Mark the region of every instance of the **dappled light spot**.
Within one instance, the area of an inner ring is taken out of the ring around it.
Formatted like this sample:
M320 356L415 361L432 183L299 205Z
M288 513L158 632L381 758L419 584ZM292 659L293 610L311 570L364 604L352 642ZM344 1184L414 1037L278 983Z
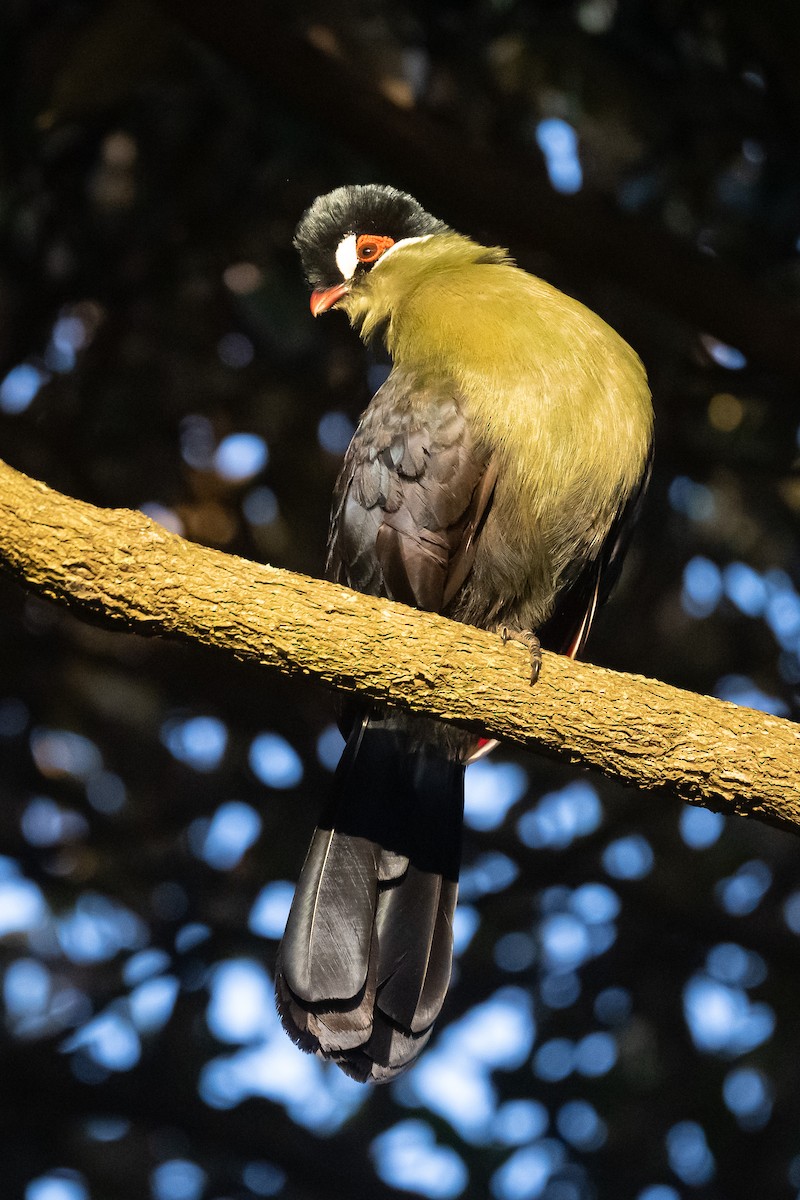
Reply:
M178 513L157 501L145 501L139 505L139 509L143 514L168 531L181 536L185 533L185 526Z
M107 961L123 950L134 950L142 947L148 941L148 928L140 917L116 901L92 892L85 892L78 898L72 910L55 919L56 936L62 951L73 963L84 964Z
M617 1042L613 1035L604 1031L596 1031L586 1035L575 1044L574 1055L575 1070L586 1078L598 1078L608 1073L616 1064L618 1057Z
M554 190L566 194L574 194L582 188L583 174L578 153L578 138L574 127L560 117L548 117L538 122L535 131L535 139L545 159L545 164L550 182Z
M574 890L569 901L570 909L588 924L598 924L614 920L619 915L621 908L621 903L616 892L605 884L599 883L585 883Z
M34 729L30 737L31 752L38 770L48 778L72 777L85 781L103 766L101 753L95 744L86 737L68 730Z
M265 468L268 462L269 456L267 444L263 438L253 433L240 432L228 435L218 445L213 455L213 465L216 472L221 478L231 482L239 483L252 478Z
M505 1145L520 1145L540 1137L547 1129L549 1122L549 1114L544 1105L537 1100L521 1099L507 1101L499 1107L492 1123L491 1131L493 1140Z
M446 1028L399 1086L401 1096L410 1103L421 1103L447 1120L460 1135L469 1141L482 1142L488 1138L497 1107L497 1096L489 1074L496 1069L512 1069L522 1064L529 1055L535 1034L530 996L520 988L504 988Z
M753 618L761 616L767 603L768 591L762 576L747 564L740 562L731 562L722 570L722 579L725 594L742 613Z
M563 849L570 845L575 838L588 835L598 828L602 820L602 809L596 789L590 784L583 780L570 783L558 791L545 794L534 808L522 816L517 823L517 832L523 844L534 849L543 848Z
M209 986L210 998L206 1014L206 1020L210 1031L220 1042L243 1043L253 1041L275 1026L277 1019L274 1013L274 999L272 982L262 967L250 959L235 959L217 965L213 970Z
M226 366L237 371L246 367L253 361L255 351L252 340L241 332L233 331L222 336L217 345L217 352L221 362Z
M612 841L603 852L602 861L605 869L612 877L624 880L637 880L643 878L652 870L654 863L654 855L649 842L642 835L632 834Z
M747 364L747 360L744 354L739 350L722 342L708 334L702 334L700 340L709 357L718 365L728 370L742 370Z
M581 965L591 956L591 947L587 927L583 921L568 913L547 916L540 924L539 933L545 963L552 969L572 970Z
M783 570L772 570L765 572L764 578L768 597L764 614L768 623L780 645L787 649L797 649L800 636L800 597L791 579Z
M498 828L502 823L508 811L527 792L528 780L526 772L517 764L497 762L484 758L469 766L465 775L465 797L464 820L469 827L478 831L487 831Z
M170 975L162 975L155 978L144 981L132 990L128 998L129 1012L134 1025L139 1032L149 1034L157 1031L163 1027L171 1017L179 991L178 979Z
M189 844L194 854L216 870L230 870L238 864L243 856L259 837L262 826L261 818L254 808L240 801L229 801L219 807L211 819L200 818L192 822L189 828Z
M28 1038L56 1032L91 1017L91 1004L85 993L76 987L61 982L40 961L30 958L20 958L11 963L6 970L3 982L3 998L7 1025L17 1037Z
M706 849L715 844L721 835L725 825L725 818L723 814L710 811L708 809L686 805L681 811L679 819L679 828L682 839L689 848L697 850Z
M48 918L49 910L41 890L34 882L18 875L16 871L10 872L3 871L0 877L0 937L35 930Z
M582 1099L576 1099L567 1102L559 1109L555 1119L558 1131L564 1139L577 1149L585 1152L599 1149L607 1140L607 1127L592 1104Z
M38 796L30 800L23 811L21 822L22 832L29 844L40 847L50 847L66 842L78 840L86 836L89 830L88 822L82 815L72 810L62 808L48 797Z
M605 1024L613 1027L623 1025L628 1021L632 1011L632 998L629 991L625 988L612 986L601 991L595 999L594 1010L596 1018Z
M696 1049L706 1052L739 1055L752 1050L771 1037L775 1027L775 1016L771 1007L764 1002L751 1002L744 990L721 983L702 974L696 974L687 983L683 992L684 1017Z
M127 791L123 780L115 773L105 770L92 774L86 783L86 796L89 803L96 811L108 815L113 815L119 812L125 806L127 798Z
M800 891L796 891L789 895L785 901L783 907L783 912L785 923L792 933L800 936Z
M732 916L744 916L754 912L761 902L772 884L772 873L767 864L760 860L752 860L741 865L734 874L719 881L715 887L715 895L722 908Z
M294 884L286 880L273 880L260 891L254 903L249 916L248 925L251 931L260 936L277 940L282 937L295 889Z
M123 981L128 986L133 986L164 971L170 964L170 956L163 949L152 947L133 954L124 965L122 972Z
M247 492L242 501L242 510L247 522L256 527L265 527L271 524L277 519L279 511L278 499L272 489L266 486L257 486Z
M800 1154L791 1157L787 1173L788 1182L794 1187L800 1189Z
M180 425L180 450L183 461L194 469L204 471L211 468L216 442L214 427L209 418L201 414L188 414L182 418Z
M599 35L607 32L612 28L617 12L617 5L615 0L582 0L577 9L576 14L578 22L585 31L592 35Z
M251 744L249 754L249 763L252 771L262 783L275 789L288 789L297 786L303 778L304 770L301 758L290 744L277 733L263 733L254 738Z
M567 1009L577 1002L581 994L581 984L579 975L574 971L565 971L560 968L542 976L539 986L539 994L542 1002L552 1009L557 1010Z
M437 1144L433 1129L424 1121L413 1119L400 1122L374 1139L369 1150L379 1177L390 1186L407 1191L412 1191L431 1200L448 1200L459 1195L465 1188L469 1177L465 1164L452 1147Z
M507 987L499 990L488 1000L472 1009L446 1029L439 1040L443 1043L447 1042L461 1054L492 1069L500 1067L507 1069L518 1066L529 1055L535 1034L530 997L524 989Z
M782 699L768 694L758 687L749 677L741 675L726 675L719 680L714 690L714 694L720 698L742 706L751 708L778 716L787 716L789 712L788 706Z
M526 970L531 967L536 958L536 942L530 934L517 931L502 935L495 943L493 951L493 956L496 963L502 970L512 973Z
M7 967L3 977L3 999L7 1018L13 1022L22 1018L43 1014L46 1010L51 994L52 984L51 974L46 966L37 959L29 958L18 958Z
M209 716L198 716L184 719L170 718L162 726L160 739L174 758L200 772L210 772L217 768L221 762L227 746L228 734L225 724L217 718Z
M480 915L477 909L471 905L459 903L454 914L453 925L453 949L455 957L461 955L468 947L480 924Z
M77 360L77 352L84 344L86 332L82 321L77 316L61 316L55 321L44 355L45 366L51 371L64 374L73 370Z
M331 411L324 414L318 423L317 434L319 443L324 450L331 454L339 456L343 455L349 445L355 431L355 427L347 414L339 411Z
M90 1194L83 1177L79 1172L70 1170L56 1170L39 1177L29 1182L26 1188L24 1200L90 1200Z
M500 892L510 886L519 875L519 867L509 857L498 851L481 853L472 863L462 868L459 885L459 894L464 900L473 901L484 895Z
M175 936L175 949L180 954L185 954L209 939L212 930L207 924L199 922L190 922L179 929Z
M87 1136L94 1141L102 1143L110 1143L120 1140L129 1134L131 1127L131 1122L128 1118L119 1116L97 1116L84 1119L83 1127Z
M573 1071L575 1064L575 1045L567 1038L559 1037L548 1040L539 1047L534 1057L533 1064L533 1070L537 1077L547 1082L559 1082L567 1078Z
M722 574L716 564L702 556L695 556L686 563L683 573L681 603L684 610L688 615L696 619L708 617L715 611L723 593Z
M43 385L49 381L51 375L30 363L22 363L12 368L0 384L0 410L10 415L16 415L25 411L30 405Z
M669 502L674 510L680 512L691 520L697 522L709 521L714 515L715 511L714 492L704 484L696 482L685 476L676 476L670 485L668 493Z
M236 295L244 296L252 294L262 285L264 278L263 270L252 262L244 261L230 264L223 272L223 281L226 287Z
M636 1200L681 1200L681 1198L676 1190L672 1187L668 1185L656 1184L647 1187L637 1194Z
M771 1117L773 1100L772 1087L769 1080L762 1072L751 1067L740 1067L734 1069L727 1074L723 1083L723 1096L725 1103L743 1130L751 1131L763 1128Z
M552 1174L566 1162L566 1150L562 1143L554 1139L544 1139L531 1145L516 1150L494 1174L491 1181L492 1195L498 1200L534 1200L541 1195Z
M610 923L589 925L588 930L589 939L593 957L597 957L609 950L616 940L617 936L616 927Z
M252 1193L258 1196L276 1196L284 1186L287 1178L285 1172L271 1163L261 1160L247 1163L242 1171L242 1180Z
M699 1187L709 1182L715 1176L715 1162L706 1141L704 1130L697 1122L687 1120L676 1124L667 1132L666 1143L669 1164L674 1173L688 1186Z
M727 392L721 392L712 396L708 405L708 421L713 428L724 433L730 433L740 426L745 416L746 410L745 404L739 397Z
M183 1159L172 1159L160 1164L151 1172L151 1185L153 1200L199 1200L204 1190L207 1178L205 1171L192 1161Z
M335 770L345 745L345 741L337 725L329 724L318 737L316 747L318 760L324 768L330 771Z
M706 960L706 971L722 983L749 988L755 987L763 983L767 975L766 961L757 952L749 950L735 943L720 943L709 949Z
M110 1006L106 1011L88 1021L62 1044L63 1052L70 1053L80 1050L85 1052L91 1062L112 1072L125 1072L132 1069L138 1062L141 1056L141 1045L139 1037L133 1025L120 1009Z
M539 893L538 902L541 913L552 913L561 912L568 908L572 892L570 888L565 885L552 885Z
M291 1120L321 1135L331 1134L338 1130L365 1100L367 1089L344 1075L331 1064L325 1065L301 1051L286 1037L272 1005L272 1025L261 1039L229 1056L212 1059L201 1070L199 1085L200 1096L209 1107L221 1110L230 1109L254 1095L282 1104Z

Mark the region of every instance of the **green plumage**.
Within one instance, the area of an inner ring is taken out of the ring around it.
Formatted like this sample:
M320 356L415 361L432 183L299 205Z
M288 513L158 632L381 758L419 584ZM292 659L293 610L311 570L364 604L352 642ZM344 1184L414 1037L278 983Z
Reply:
M644 369L637 355L607 324L581 304L513 265L504 249L488 249L452 232L401 245L378 264L339 305L367 341L379 330L397 371L412 374L421 386L407 394L406 403L424 413L427 381L449 382L460 400L472 438L486 445L496 467L497 483L492 508L476 555L475 570L487 592L526 598L517 619L521 628L538 629L552 613L559 592L581 566L597 557L624 503L642 480L652 440L652 407Z
M327 573L341 583L490 629L539 635L544 646L574 655L581 651L596 611L616 579L648 477L653 415L643 367L632 349L596 315L544 282L518 269L503 250L478 245L454 232L400 192L372 185L341 189L314 202L295 236L312 288L312 312L339 306L366 341L382 341L393 369L362 417L335 485ZM327 816L317 831L299 882L282 946L277 985L279 1007L288 1032L305 1048L332 1059L359 1079L388 1080L412 1063L429 1038L449 985L465 762L478 750L478 740L460 730L386 711L355 712Z

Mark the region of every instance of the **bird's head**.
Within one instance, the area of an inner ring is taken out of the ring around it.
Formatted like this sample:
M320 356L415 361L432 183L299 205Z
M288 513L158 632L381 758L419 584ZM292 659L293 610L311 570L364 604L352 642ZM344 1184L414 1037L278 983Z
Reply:
M299 252L308 281L312 289L311 310L315 317L343 301L352 320L359 305L353 302L366 287L370 273L394 252L434 234L449 233L449 227L425 211L412 197L388 185L347 185L317 198L304 214L296 230L294 244Z

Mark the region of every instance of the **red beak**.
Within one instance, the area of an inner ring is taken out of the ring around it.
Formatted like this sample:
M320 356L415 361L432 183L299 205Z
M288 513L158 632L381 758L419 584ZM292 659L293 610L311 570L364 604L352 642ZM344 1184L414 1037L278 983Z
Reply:
M310 307L314 318L328 310L339 300L349 292L348 283L341 283L325 289L313 291L310 298Z

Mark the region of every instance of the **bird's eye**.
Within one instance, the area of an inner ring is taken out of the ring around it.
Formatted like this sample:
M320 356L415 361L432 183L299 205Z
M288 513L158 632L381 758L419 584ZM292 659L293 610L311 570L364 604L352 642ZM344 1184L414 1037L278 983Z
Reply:
M394 239L389 237L373 235L361 235L357 238L356 247L356 254L358 261L367 264L371 264L378 260L387 249L394 244Z

